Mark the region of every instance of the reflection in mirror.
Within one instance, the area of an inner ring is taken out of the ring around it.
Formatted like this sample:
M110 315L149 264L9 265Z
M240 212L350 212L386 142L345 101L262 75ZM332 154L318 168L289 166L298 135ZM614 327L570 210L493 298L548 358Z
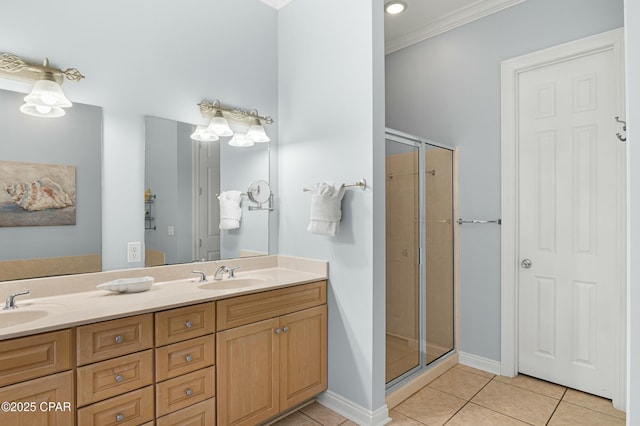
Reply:
M249 209L256 206L246 195L247 189L252 182L259 179L269 180L269 143L257 143L250 147L235 147L228 144L229 138L222 138L218 141L200 142L190 138L195 129L194 125L153 117L145 117L146 134L145 161L145 183L147 190L145 197L145 253L147 266L234 258L268 254L269 210ZM241 216L239 228L219 230L220 218L220 202L217 195L230 191L241 191Z
M0 128L3 132L0 141L0 242L0 281L8 280L101 271L101 174L102 108L74 103L64 117L54 119L31 117L20 112L19 108L23 103L24 94L0 90ZM31 198L38 197L39 205L26 201L27 192Z

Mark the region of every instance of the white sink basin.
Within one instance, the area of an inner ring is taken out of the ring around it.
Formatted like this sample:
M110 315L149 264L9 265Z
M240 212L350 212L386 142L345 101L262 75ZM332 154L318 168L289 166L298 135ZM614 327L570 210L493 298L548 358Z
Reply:
M220 281L215 281L208 283L199 285L199 289L218 290L240 289L242 288L258 286L262 285L265 281L260 279L250 278L233 278Z
M22 310L22 311L18 309L9 311L0 311L0 328L5 328L14 326L30 322L44 317L48 315L48 311L36 310Z

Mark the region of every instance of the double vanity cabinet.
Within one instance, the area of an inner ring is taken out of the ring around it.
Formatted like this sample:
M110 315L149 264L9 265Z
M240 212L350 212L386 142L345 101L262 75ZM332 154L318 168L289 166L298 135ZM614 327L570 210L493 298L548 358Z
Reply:
M294 408L311 399L327 388L327 324L326 281L317 281L120 318L39 334L0 341L0 401L7 401L0 415L2 425L155 425L159 426L188 425L258 425Z

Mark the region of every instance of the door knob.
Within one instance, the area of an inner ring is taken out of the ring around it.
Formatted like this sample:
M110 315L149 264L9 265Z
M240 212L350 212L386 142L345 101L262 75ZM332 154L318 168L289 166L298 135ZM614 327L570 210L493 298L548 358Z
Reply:
M528 269L531 268L532 264L532 261L529 259L523 259L521 263L522 268Z

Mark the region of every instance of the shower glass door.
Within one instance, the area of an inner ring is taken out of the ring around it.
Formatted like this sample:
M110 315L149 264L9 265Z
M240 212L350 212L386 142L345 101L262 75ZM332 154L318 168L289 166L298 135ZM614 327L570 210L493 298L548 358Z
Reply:
M420 348L420 270L419 266L420 230L420 215L419 172L420 152L419 145L408 142L400 142L387 139L386 144L386 330L386 383L390 382L421 365Z
M425 163L425 226L426 230L425 261L426 289L425 293L426 311L426 363L429 364L454 349L454 241L453 192L453 151L426 144L424 153Z
M454 151L425 140L407 135L388 129L386 140L386 380L388 389L398 386L442 357L452 352L455 346L454 333Z

